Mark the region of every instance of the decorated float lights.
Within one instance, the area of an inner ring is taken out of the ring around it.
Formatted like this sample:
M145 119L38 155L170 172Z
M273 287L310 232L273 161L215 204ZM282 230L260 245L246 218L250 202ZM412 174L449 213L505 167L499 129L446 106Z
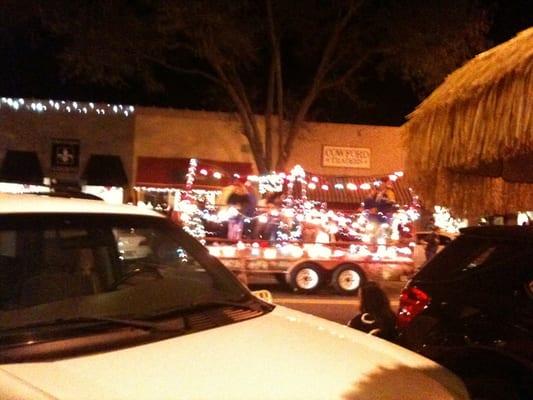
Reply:
M43 100L18 98L0 97L0 108L7 107L15 111L24 110L38 113L51 112L58 112L103 115L121 115L127 117L131 115L136 111L133 105L109 104L96 104L92 102L86 103L70 101Z
M436 226L441 230L445 232L453 234L457 234L461 228L468 226L468 221L465 219L458 219L453 217L449 209L443 206L435 205L434 210L433 217L435 226Z
M298 222L295 227L291 228L292 223L280 222L276 235L279 242L276 246L262 249L255 243L251 245L250 256L272 259L289 256L297 258L306 253L311 257L326 258L350 255L360 257L370 257L374 260L391 259L396 259L398 254L409 256L412 252L409 247L386 246L388 238L394 239L400 235L392 229L392 234L388 236L382 232L391 227L387 223L377 226L369 221L364 214L346 216L345 214L316 208L321 203L307 201L306 191L312 183L319 181L318 177L312 176L309 183L305 179L305 171L297 165L288 175L282 174L276 174L279 178L287 180L289 195L284 207L279 211L275 210L252 217L241 216L249 221L256 219L258 223L267 223L271 217L277 217L281 216L289 220L313 224L320 228L317 237L317 243L299 245L282 243L301 240L302 228ZM222 223L241 214L236 208L231 207L221 210L214 215L210 209L201 210L189 201L183 201L180 207L184 224L188 225L203 218L212 222ZM360 239L363 243L347 251L338 249L334 250L320 243L328 243L330 235L337 233L340 227L349 227L351 237ZM215 255L226 257L235 257L238 251L247 250L250 246L241 242L236 246L208 246ZM187 187L190 194L198 166L197 160L192 159L190 163L187 178ZM417 214L409 214L403 210L392 220L392 228L403 224ZM205 232L200 229L193 229L189 226L188 231L196 237L205 237ZM374 185L380 185L382 181L374 181L370 183L364 183L359 186L362 190L368 190ZM333 186L338 190L354 190L357 186L348 184ZM300 197L294 198L293 193L295 181L300 184ZM377 245L377 249L374 253L366 246L372 244ZM205 175L209 174L208 169L200 168L200 174ZM260 177L249 176L248 180L259 182ZM396 179L404 174L395 172ZM222 177L216 170L212 175ZM284 182L280 180L275 181L269 178L269 182Z
M324 244L316 243L308 243L300 245L288 243L262 248L258 243L246 244L241 242L241 244L233 245L208 245L207 247L211 255L218 257L235 258L241 256L243 251L249 256L253 258L263 258L271 260L280 259L298 259L306 256L315 259L347 258L360 259L370 259L374 261L396 261L408 259L412 254L412 250L408 247L403 247L379 245L375 251L364 245L357 245L353 244L347 249L332 248Z
M288 190L288 195L291 196L296 182L300 183L302 192L300 197L304 202L306 199L306 190L315 190L319 187L326 192L332 187L337 190L347 190L354 191L359 189L365 191L369 190L374 186L379 186L384 182L380 180L375 180L371 182L365 182L359 185L349 182L345 184L341 183L332 184L317 176L312 176L307 182L305 170L300 165L296 165L288 174L271 172L270 174L258 176L259 175L246 175L247 181L258 183L260 195L271 192L281 192L286 182ZM200 174L205 177L210 176L217 180L221 180L223 178L240 177L240 174L223 172L209 166L202 166L198 160L197 169ZM404 176L403 171L398 171L387 176L389 180L394 181Z

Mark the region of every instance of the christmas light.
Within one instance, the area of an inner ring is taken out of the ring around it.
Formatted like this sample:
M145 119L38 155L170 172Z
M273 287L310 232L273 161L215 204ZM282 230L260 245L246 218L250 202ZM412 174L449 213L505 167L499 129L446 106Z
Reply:
M65 101L26 99L17 99L6 97L0 97L0 108L6 107L16 111L24 110L38 113L49 112L63 112L70 113L74 111L85 114L94 113L97 115L106 115L106 112L110 114L122 115L126 117L134 113L135 108L133 106L113 105L109 104L105 105L101 104L96 106L93 102L88 103L84 103Z
M191 190L195 180L195 175L198 162L196 159L192 158L191 160L190 158L188 170L186 177L186 190L189 191Z

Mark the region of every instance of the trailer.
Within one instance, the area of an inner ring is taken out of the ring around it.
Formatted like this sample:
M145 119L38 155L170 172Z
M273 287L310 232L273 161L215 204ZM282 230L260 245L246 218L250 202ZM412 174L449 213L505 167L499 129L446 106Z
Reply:
M413 252L409 245L387 245L369 246L358 243L332 243L326 244L308 243L304 244L288 243L274 245L258 242L230 244L219 240L213 240L206 245L210 253L216 257L245 283L253 282L254 277L269 275L275 277L278 282L288 285L292 290L303 293L312 293L321 288L330 286L341 295L356 295L361 285L368 280L406 280L415 273L415 264L413 260Z

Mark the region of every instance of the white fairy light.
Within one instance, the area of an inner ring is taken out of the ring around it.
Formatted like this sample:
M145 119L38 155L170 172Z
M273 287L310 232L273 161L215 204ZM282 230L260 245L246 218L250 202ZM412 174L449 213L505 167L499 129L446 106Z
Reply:
M277 256L277 249L275 248L267 248L263 250L263 255L265 259L275 259Z
M50 111L71 113L74 109L79 113L88 114L92 112L96 113L98 115L105 115L106 111L113 111L117 114L121 114L126 117L134 113L134 106L113 105L109 104L96 107L94 102L84 103L74 101L70 102L64 100L58 101L51 99L47 100L25 99L21 98L15 99L14 98L2 97L0 100L0 108L7 107L15 111L24 110L40 113Z

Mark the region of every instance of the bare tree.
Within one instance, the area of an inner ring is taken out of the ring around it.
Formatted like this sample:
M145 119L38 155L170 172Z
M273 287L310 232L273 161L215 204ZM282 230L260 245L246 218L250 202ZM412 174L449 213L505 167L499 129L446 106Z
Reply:
M318 98L330 90L357 91L358 72L370 63L401 69L406 77L423 90L435 84L456 66L484 46L487 15L470 2L452 1L454 12L440 13L439 6L434 9L422 1L381 2L357 0L295 0L288 2L280 0L141 0L134 2L115 0L86 2L74 0L65 7L54 6L53 0L41 1L41 14L46 26L63 40L64 46L61 58L67 76L120 87L134 80L141 80L151 87L164 88L169 73L201 78L214 85L232 104L231 110L235 111L260 173L274 169L283 170ZM443 31L433 34L420 19L436 18ZM450 58L441 65L428 61L436 54L445 54ZM452 33L445 30L450 19L455 21L448 26ZM421 26L427 31L416 31L416 26ZM415 3L418 8L409 12ZM265 120L260 124L259 115ZM435 0L443 7L443 1Z

